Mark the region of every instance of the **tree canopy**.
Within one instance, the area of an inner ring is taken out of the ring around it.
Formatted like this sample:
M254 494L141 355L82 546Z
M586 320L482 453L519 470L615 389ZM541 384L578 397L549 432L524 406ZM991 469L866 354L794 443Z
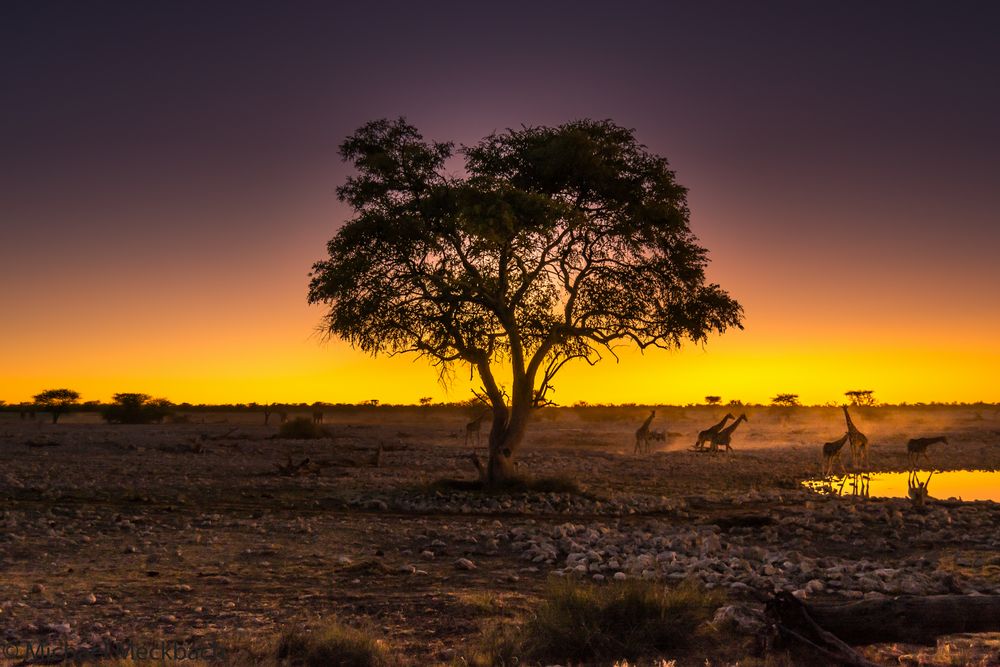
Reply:
M793 407L800 406L799 394L783 393L785 394L779 394L771 399L772 405L778 406Z
M336 192L355 212L328 245L328 258L313 264L308 299L327 306L325 330L372 354L416 352L447 369L453 363L468 364L480 374L483 396L494 412L490 438L491 470L508 463L524 431L530 407L550 403L555 374L572 359L595 363L621 344L669 349L741 325L742 309L720 286L706 282L707 253L690 230L686 191L677 181L666 160L640 145L632 132L609 121L580 120L555 127L529 127L492 134L471 147L423 140L418 130L401 119L369 122L341 143L340 154L357 169ZM456 154L464 159L465 175L455 176L445 165ZM497 376L509 371L509 383Z
M876 400L874 396L874 390L853 390L845 392L845 396L850 400L851 405L858 406L873 406L876 404Z
M36 404L52 413L52 424L57 423L59 416L70 409L80 399L80 394L76 391L64 388L50 389L41 392L33 397Z

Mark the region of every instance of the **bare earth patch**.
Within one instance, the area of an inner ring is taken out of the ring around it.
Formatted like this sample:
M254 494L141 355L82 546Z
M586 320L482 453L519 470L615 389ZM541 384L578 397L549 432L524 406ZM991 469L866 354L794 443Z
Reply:
M693 579L742 603L775 589L793 590L810 599L847 599L904 593L1000 593L1000 505L937 500L918 512L905 501L822 497L799 488L799 482L819 474L819 445L843 432L837 409L748 411L749 423L733 437L733 456L687 452L698 430L713 422L718 410L699 408L659 410L670 436L660 453L632 456L630 435L646 413L641 407L585 410L543 411L536 420L521 462L531 476L577 479L582 489L485 494L435 485L436 480L473 477L463 439L466 416L458 411L405 409L327 415L328 438L287 440L249 414L210 415L215 422L124 427L83 422L85 415L71 415L55 426L0 415L0 642L8 646L44 640L90 650L112 642L167 640L194 645L276 636L289 628L320 627L330 619L364 627L413 664L451 664L476 651L487 624L528 615L552 576L601 581L642 578L672 583ZM951 444L929 452L934 467L996 469L1000 461L1000 420L990 407L858 411L854 419L871 440L873 470L904 470L908 437L946 432ZM995 638L972 641L957 639L919 655L934 665L996 656ZM740 658L745 647L736 642L672 656L682 664L730 664ZM893 665L917 648L886 645L868 649L869 657ZM281 464L306 460L319 464L310 474L281 475Z

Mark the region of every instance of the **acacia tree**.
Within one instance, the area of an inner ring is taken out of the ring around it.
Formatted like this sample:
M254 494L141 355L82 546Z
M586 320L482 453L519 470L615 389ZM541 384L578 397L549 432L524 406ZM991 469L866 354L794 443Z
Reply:
M873 406L877 403L874 397L874 390L852 390L845 392L845 396L850 400L852 406Z
M788 393L786 394L779 394L772 398L771 401L772 405L786 407L796 407L800 406L799 395Z
M355 213L328 244L328 258L313 265L308 299L328 307L325 330L372 354L415 352L441 366L444 379L453 364L469 364L482 382L480 395L492 411L488 463L473 459L487 484L509 478L533 407L550 404L554 378L567 362L577 359L593 364L623 342L643 348L677 348L684 340L705 341L709 334L741 326L742 307L717 285L705 283L706 252L689 229L686 196L665 159L647 151L628 130L608 121L577 121L554 127L529 127L497 133L457 151L465 163L465 176L454 176L444 165L457 152L452 143L426 142L414 127L401 120L368 122L340 145L340 155L358 170L336 191Z
M58 389L51 389L43 391L33 397L36 404L51 413L52 419L52 423L56 424L61 414L71 409L72 406L78 402L80 395L77 391L64 388Z

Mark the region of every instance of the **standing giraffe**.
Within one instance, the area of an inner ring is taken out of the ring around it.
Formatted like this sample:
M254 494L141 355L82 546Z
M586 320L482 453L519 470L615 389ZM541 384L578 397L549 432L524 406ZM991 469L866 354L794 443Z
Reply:
M474 436L476 442L476 446L479 446L481 442L481 425L486 416L490 413L486 410L473 420L466 424L465 439L465 443L467 447L469 444L470 438Z
M725 426L727 420L736 418L731 413L727 413L722 419L722 420L709 428L699 432L696 443L693 449L697 451L704 449L704 444L711 442L713 437Z
M653 409L650 414L640 427L635 431L635 442L634 453L645 453L649 451L649 444L650 438L649 427L656 413Z
M844 470L843 464L841 458L841 454L843 447L849 438L850 433L845 433L844 436L837 440L825 443L822 448L823 460L823 472L824 476L832 475L835 463L840 463L842 471Z
M741 423L748 420L745 414L741 414L732 424L722 429L714 435L711 441L710 450L713 452L717 452L720 445L724 446L727 451L732 451L731 442L732 434Z
M858 462L862 462L866 468L868 464L868 449L869 445L868 438L857 429L849 414L847 405L842 406L845 416L852 457L852 467L857 467Z

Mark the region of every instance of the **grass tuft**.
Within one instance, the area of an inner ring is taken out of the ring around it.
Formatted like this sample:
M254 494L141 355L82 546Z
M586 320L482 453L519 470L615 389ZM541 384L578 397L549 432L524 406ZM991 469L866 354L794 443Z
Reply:
M528 660L548 664L554 662L603 662L608 664L622 660L633 661L691 647L699 636L699 630L725 601L724 594L686 583L672 590L652 581L636 580L600 585L566 579L550 582L543 599L533 615L517 628L505 624L483 633L483 642L471 664L484 665L514 664L511 659Z
M307 632L292 630L285 633L279 638L275 652L275 657L279 664L291 664L306 667L391 667L400 663L384 644L367 631L333 622L315 631Z

